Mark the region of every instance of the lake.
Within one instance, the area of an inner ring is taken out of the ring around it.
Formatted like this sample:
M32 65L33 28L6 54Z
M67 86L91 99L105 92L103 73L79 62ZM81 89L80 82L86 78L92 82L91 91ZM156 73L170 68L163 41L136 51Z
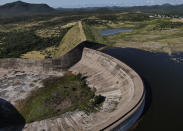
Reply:
M107 36L111 35L122 32L129 32L133 30L134 29L128 28L118 28L114 29L110 29L100 30L98 32L103 36Z
M171 56L167 54L163 53L154 53L146 51L136 49L128 48L111 48L103 51L106 53L117 58L133 68L141 77L143 79L145 87L147 91L146 99L146 103L143 116L142 116L140 121L138 122L137 127L133 130L138 131L174 131L183 130L183 123L182 119L183 107L183 61L182 63L183 57L183 53L178 53Z

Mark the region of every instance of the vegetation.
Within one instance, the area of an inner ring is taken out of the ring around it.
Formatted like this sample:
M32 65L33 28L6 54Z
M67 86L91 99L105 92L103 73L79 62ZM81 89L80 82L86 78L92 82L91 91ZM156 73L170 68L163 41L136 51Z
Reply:
M97 19L98 18L102 20L113 21L114 22L118 21L118 19L117 15L111 14L105 14L103 15L97 15Z
M149 15L142 13L126 13L128 14L124 14L121 19L123 21L128 21L132 22L141 21L145 21L150 20L150 19Z
M76 75L70 74L72 73L68 73L64 75L66 76L60 77L51 77L46 79L42 81L43 85L43 87L36 90L32 92L28 98L18 102L20 103L16 106L25 119L27 123L38 121L49 118L55 117L62 114L66 112L77 110L85 111L87 113L95 112L99 110L101 107L105 99L106 98L100 95L95 96L95 90L88 87L85 81L81 76L80 74Z
M45 47L58 46L61 40L67 31L69 29L62 29L64 30L60 30L59 35L54 37L48 38L42 38L36 35L34 31L30 30L30 31L17 32L19 31L7 32L1 32L0 35L0 40L2 43L0 46L0 58L14 57L13 58L19 57L23 54L30 51L34 50L41 50L47 48Z
M95 27L90 24L87 24L86 22L84 23L83 24L83 29L86 36L86 38L89 42L90 41L101 43L105 43L105 42L104 38L98 33L98 31L94 28Z
M82 25L79 21L76 25L69 30L62 40L58 48L58 50L55 56L56 57L57 57L61 56L65 54L75 47L82 42L86 40L86 37L84 33L82 27Z
M142 49L159 52L164 52L168 53L177 52L183 51L183 45L181 41L183 40L182 36L183 34L183 27L181 22L175 22L168 18L155 18L150 20L144 21L138 21L134 22L124 21L122 23L116 24L111 23L113 24L108 23L107 25L102 27L101 26L97 26L95 27L99 29L97 30L108 28L118 28L129 27L134 29L133 31L124 33L119 33L109 36L104 36L106 43L110 43L112 46L123 47L129 47Z
M163 20L165 21L161 20L160 20L158 24L157 22L157 25L152 29L157 30L161 30L170 29L181 28L179 27L183 26L183 23L181 22L174 22L166 20L167 21Z
M105 44L109 46L130 47L144 49L154 51L172 52L183 51L183 45L181 44L182 38L182 33L183 23L182 19L178 18L175 19L176 15L169 13L165 15L160 13L159 14L150 12L151 13L139 12L144 9L140 7L127 8L127 9L116 7L112 7L110 8L76 9L73 11L72 9L68 10L62 9L62 13L58 12L53 13L49 15L24 16L8 18L0 17L0 58L14 57L31 58L41 58L41 59L54 57L58 57L66 53L76 46L81 42L86 40L95 42ZM102 37L98 32L98 30L105 29L111 29L113 28L131 28L135 29L131 32L125 33L119 33L109 36ZM75 25L71 23L76 23L81 20L82 25L77 24ZM161 7L168 8L173 7L169 5L165 5ZM150 9L153 7L148 7L146 8ZM68 34L65 36L66 32Z

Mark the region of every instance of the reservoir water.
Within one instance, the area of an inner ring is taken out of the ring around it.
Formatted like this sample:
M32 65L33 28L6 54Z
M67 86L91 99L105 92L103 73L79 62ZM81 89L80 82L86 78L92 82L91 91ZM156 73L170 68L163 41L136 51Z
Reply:
M111 35L122 32L129 32L133 30L134 29L128 28L118 28L114 29L110 29L100 30L98 32L103 36L107 36Z
M183 53L174 54L170 56L164 53L154 53L146 51L136 49L128 48L111 48L103 51L106 53L117 58L133 68L142 78L147 91L145 108L144 113L141 118L137 125L134 129L136 131L183 131L183 122L182 118L183 114L183 61L182 63L183 57Z

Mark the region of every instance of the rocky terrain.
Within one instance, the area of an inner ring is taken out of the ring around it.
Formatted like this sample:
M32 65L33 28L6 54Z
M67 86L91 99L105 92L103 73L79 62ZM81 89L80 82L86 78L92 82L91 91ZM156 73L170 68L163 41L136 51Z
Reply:
M1 82L0 89L0 94L1 98L5 99L15 105L18 100L25 99L29 94L33 90L37 88L41 88L42 86L42 85L41 81L51 76L62 76L64 75L63 72L53 72L55 71L49 72L32 72L26 71L8 70L0 69L0 84Z

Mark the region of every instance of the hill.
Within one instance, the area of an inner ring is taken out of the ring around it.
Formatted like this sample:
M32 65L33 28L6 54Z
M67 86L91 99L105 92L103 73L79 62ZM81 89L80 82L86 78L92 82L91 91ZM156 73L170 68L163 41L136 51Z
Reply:
M163 4L164 5L160 5L144 6L137 6L125 8L124 7L120 9L122 9L128 11L139 11L151 13L155 13L166 14L179 15L183 15L183 4L179 5Z
M183 16L183 4L178 5L164 4L163 5L159 5L145 6L147 5L143 6L136 6L128 7L116 6L108 7L110 6L102 7L94 7L78 8L68 8L70 9L64 8L58 8L55 10L62 11L86 11L93 12L91 11L96 12L104 13L108 12L107 13L119 11L135 12L139 11L147 13L152 13L163 14L172 15Z
M4 5L0 6L0 15L3 16L12 16L27 15L42 14L44 14L49 13L54 11L56 10L50 7L46 4L33 4L27 3L20 1L16 1L18 2L8 3Z

